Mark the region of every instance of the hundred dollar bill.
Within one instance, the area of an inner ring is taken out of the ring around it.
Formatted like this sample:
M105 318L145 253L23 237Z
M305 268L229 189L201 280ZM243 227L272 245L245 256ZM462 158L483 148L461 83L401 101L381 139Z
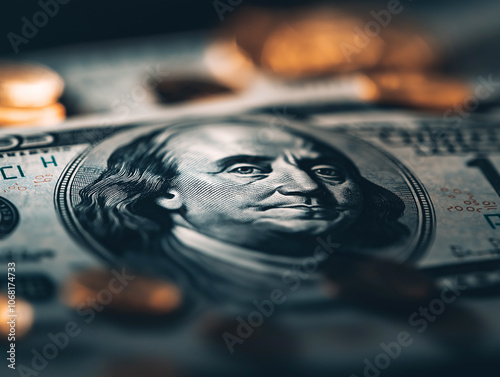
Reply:
M236 286L226 284L242 275L249 279L240 287L267 285L274 275L308 255L314 255L320 238L340 252L369 255L411 264L437 275L463 274L491 270L491 274L481 274L479 286L498 283L497 267L500 260L500 124L466 123L451 128L441 120L409 118L401 121L340 119L334 115L320 115L308 112L306 116L287 118L255 113L251 115L229 115L222 117L189 117L110 126L75 126L44 131L2 132L0 136L0 258L36 262L36 270L47 268L56 279L65 276L73 264L121 261L147 267L181 280L189 279L202 290L209 288L211 294L224 295Z
M24 376L42 372L48 375L91 375L107 355L128 355L131 351L126 345L137 341L137 326L147 341L141 347L142 354L163 359L166 355L201 368L222 368L220 358L205 349L202 337L211 337L224 347L226 357L236 353L253 338L241 333L242 320L253 333L256 313L271 327L285 347L285 354L295 356L308 367L362 371L366 354L379 352L379 342L398 338L402 328L349 309L326 305L332 297L320 275L319 265L333 255L359 255L402 262L471 292L495 293L500 279L500 176L500 123L482 121L450 125L441 119L389 114L361 109L355 114L301 106L275 107L219 116L213 114L173 116L170 111L134 122L105 125L98 121L73 121L54 129L11 129L0 132L0 258L5 265L16 262L18 294L36 304L37 319L51 335L63 331L67 323L77 323L82 334L70 344L93 344L96 353L83 358L77 353L65 353L64 361L49 362L42 348L53 340L41 331L29 337L30 343L18 343L17 364ZM126 330L93 322L105 305L69 310L54 296L75 272L102 265L112 265L124 280L139 272L174 281L183 291L186 306L197 309L174 327L164 327L163 320L148 328L127 322ZM447 351L431 337L418 340L406 353L406 360L429 358L441 363ZM497 350L500 327L495 316L496 301L477 302L471 308L488 320L491 350ZM213 318L207 318L206 308L239 320L227 330L223 320L213 328ZM456 330L471 327L471 316L451 326ZM422 329L423 317L416 316L407 328ZM342 343L347 328L362 336ZM303 345L300 352L294 348L295 341ZM275 310L281 321L267 313Z

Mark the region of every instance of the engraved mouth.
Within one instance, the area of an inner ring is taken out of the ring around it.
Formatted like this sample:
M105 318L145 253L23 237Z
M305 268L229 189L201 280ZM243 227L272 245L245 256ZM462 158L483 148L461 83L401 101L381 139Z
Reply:
M273 207L276 208L295 208L300 209L319 210L331 210L331 209L324 206L318 205L314 205L298 204L294 204L292 205L288 205Z
M320 205L293 204L286 205L270 206L263 209L264 212L271 211L269 212L276 215L281 214L285 215L286 211L291 215L296 212L296 216L304 217L309 218L317 218L315 217L326 218L337 217L342 210L338 208L333 208Z

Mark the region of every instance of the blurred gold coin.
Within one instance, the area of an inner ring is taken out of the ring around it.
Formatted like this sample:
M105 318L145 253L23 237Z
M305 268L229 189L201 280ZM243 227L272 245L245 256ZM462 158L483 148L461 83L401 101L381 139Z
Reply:
M432 76L418 73L386 72L359 76L362 89L360 96L364 100L372 102L405 106L422 109L437 110L445 110L450 108L455 105L463 103L467 97L471 95L471 91L469 87L459 81L442 77L437 75Z
M18 298L15 299L15 306L11 308L8 303L9 299L6 295L0 294L0 334L2 338L6 337L10 334L14 335L14 330L16 339L20 338L27 334L32 327L34 320L34 311L32 306L27 302ZM14 319L15 326L8 323ZM10 317L10 315L16 315L16 317Z
M382 31L381 37L386 44L384 52L378 65L379 67L411 71L424 69L436 64L437 60L437 53L431 42L423 36L411 31L400 28L387 28Z
M55 103L61 97L64 87L64 83L61 77L54 71L44 66L31 64L19 63L0 63L0 106L25 108L32 107L43 107Z
M33 125L42 126L55 125L65 120L65 109L63 105L59 103L55 103L47 106L32 108L20 108L0 106L0 126L27 125Z
M353 71L373 67L381 58L385 44L379 36L369 37L363 33L364 23L358 19L341 16L336 17L328 13L309 18L305 17L287 23L273 32L266 41L263 49L261 62L262 66L281 76L296 78L316 76L332 73Z
M109 271L102 269L91 269L72 275L63 287L62 301L72 308L82 307L91 308L96 304L102 307L108 307L116 311L125 313L151 315L163 315L171 313L180 308L182 301L182 294L179 288L172 284L160 280L139 276L131 275L126 279L120 278L117 271Z

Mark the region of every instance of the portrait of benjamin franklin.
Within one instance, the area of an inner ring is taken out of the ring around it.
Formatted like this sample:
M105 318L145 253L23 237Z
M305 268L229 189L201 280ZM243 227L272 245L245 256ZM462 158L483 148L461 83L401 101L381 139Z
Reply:
M181 128L163 127L138 136L120 146L110 154L105 168L93 182L78 190L80 199L74 211L83 228L116 256L137 259L153 256L171 271L181 271L200 284L212 284L223 276L226 282L232 273L235 279L252 276L248 284L261 284L266 275L310 255L319 237L327 237L340 245L342 252L361 250L374 253L387 247L403 244L409 235L409 228L400 221L405 209L405 202L391 191L364 178L352 160L331 145L294 129L283 128L270 130L267 123L228 120L195 124Z

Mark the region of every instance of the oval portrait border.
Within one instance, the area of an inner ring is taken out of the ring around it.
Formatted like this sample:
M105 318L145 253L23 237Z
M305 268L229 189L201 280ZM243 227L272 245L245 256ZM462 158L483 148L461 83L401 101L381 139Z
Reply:
M416 234L416 240L407 258L401 262L412 264L422 258L429 249L433 241L435 233L435 212L429 195L421 182L404 164L388 152L373 144L347 132L342 132L345 136L365 145L379 153L390 161L399 170L415 200L419 218L419 222ZM88 155L97 147L107 140L121 133L117 132L88 147L71 161L62 172L54 192L54 203L58 217L73 238L92 252L110 263L115 263L121 259L110 252L86 232L77 222L70 203L70 193L68 189L72 185L76 171L82 164ZM316 133L326 133L326 129L308 129L307 133L314 137ZM304 132L303 126L287 125L291 128ZM188 119L184 119L180 122L184 123ZM148 124L148 127L157 125ZM157 122L158 126L164 125Z

